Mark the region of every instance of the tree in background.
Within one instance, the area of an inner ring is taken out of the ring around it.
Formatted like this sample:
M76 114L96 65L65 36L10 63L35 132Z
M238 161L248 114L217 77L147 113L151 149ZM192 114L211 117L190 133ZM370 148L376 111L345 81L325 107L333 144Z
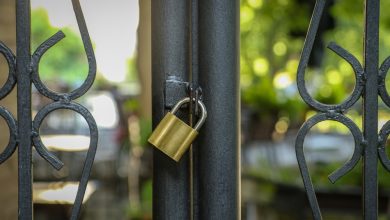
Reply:
M248 121L253 122L248 130L256 134L249 134L247 139L270 138L277 138L285 133L288 128L298 128L306 118L313 114L298 94L296 83L296 74L301 52L315 1L289 0L241 0L241 87L244 112L250 112ZM326 11L322 18L306 76L309 93L319 101L329 104L341 103L352 91L355 84L354 72L350 65L326 47L330 42L334 41L354 55L363 63L362 54L363 56L364 6L363 1L343 0L344 1L330 0L327 4ZM390 53L390 21L389 14L382 10L390 7L390 2L383 1L381 6L380 43L380 60L384 60ZM348 112L358 125L361 126L361 114L360 106L356 104L356 107ZM341 125L330 128L347 132L347 129ZM388 119L387 113L382 110L381 115ZM260 129L255 126L257 125L261 125Z
M40 76L47 84L59 84L66 87L69 86L73 89L81 85L85 80L88 69L87 61L83 47L82 41L80 35L78 34L78 30L73 30L67 27L60 29L65 33L66 37L45 53L40 64ZM50 24L47 12L43 9L37 9L32 12L32 49L34 50L42 43L58 31L60 30L54 27Z
M250 134L250 139L255 138L269 138L272 133L274 124L281 118L291 121L301 121L304 116L305 105L300 101L295 84L295 74L299 61L299 54L304 41L303 37L309 22L310 7L306 4L300 4L296 1L284 0L271 1L263 0L242 0L240 13L241 21L241 45L240 58L241 70L240 74L243 108L249 109L251 120L256 124L263 124L262 128L248 129L253 131L257 131L256 134Z

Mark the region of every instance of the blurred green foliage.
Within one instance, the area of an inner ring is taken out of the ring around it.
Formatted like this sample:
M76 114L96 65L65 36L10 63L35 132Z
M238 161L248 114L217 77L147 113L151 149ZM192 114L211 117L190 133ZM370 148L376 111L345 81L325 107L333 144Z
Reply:
M299 95L296 86L296 74L301 52L315 1L287 0L241 0L241 51L240 55L241 71L241 88L243 105L254 110L261 120L272 116L276 114L279 118L287 116L292 123L302 124L305 119L318 113L309 109ZM355 85L355 77L352 67L344 60L325 47L332 41L343 47L352 54L363 64L364 14L364 0L330 0L328 10L323 14L332 20L330 27L322 31L319 36L322 41L316 43L313 53L320 52L320 65L311 65L306 71L306 77L307 87L312 96L323 103L332 104L341 103L352 91ZM342 178L334 185L329 182L327 178L330 173L343 165L331 162L331 164L313 164L309 167L314 185L322 187L362 186L361 164L357 165L354 170ZM297 167L274 168L262 164L254 170L246 170L250 175L259 176L275 182L291 183L302 186L301 178ZM390 55L390 14L386 11L390 6L390 1L381 1L380 32L380 62ZM327 132L332 131L345 132L349 131L343 126L335 122L322 122L313 129ZM347 114L361 129L362 125L361 105L357 104ZM386 188L390 187L390 176L379 163L379 188ZM379 113L380 125L390 119L389 109L382 106ZM390 88L389 79L385 84Z
M148 220L152 219L152 202L153 204L152 197L152 180L148 180L143 184L141 192L141 198L142 204L140 205L142 206L137 209L132 209L130 208L126 211L128 211L127 216L128 214L129 219L136 220Z
M296 74L301 52L315 1L287 0L241 0L241 53L240 57L241 69L241 85L243 105L253 109L261 120L275 115L279 117L288 117L292 124L300 125L307 116L309 108L299 96L296 85ZM364 4L362 0L357 1L351 0L335 1L328 1L329 7L324 14L323 21L330 18L332 24L319 32L321 41L316 42L312 55L316 55L321 65L310 65L306 72L307 87L312 96L324 103L330 104L341 103L352 91L355 85L355 77L352 67L344 60L331 51L325 48L332 40L357 57L359 61L363 64L364 12ZM380 30L380 60L383 61L390 53L390 16L385 10L390 7L390 2L382 1L382 7ZM360 111L359 105L351 115L361 128Z
M302 112L305 107L299 99L294 84L294 77L299 60L299 52L302 46L303 38L292 36L292 32L304 32L308 24L309 11L307 7L302 7L293 1L287 0L265 1L267 0L243 0L241 3L240 15L241 21L241 51L240 53L242 100L244 104L257 111L260 118L266 118L273 114L283 112L281 116L287 116L291 119L302 119ZM301 16L294 16L298 14Z
M39 68L41 79L48 82L65 83L73 88L75 88L82 84L87 75L88 69L87 59L83 48L83 44L79 34L76 34L76 31L66 27L61 29L65 33L66 37L46 52L42 59ZM45 9L32 10L32 49L33 51L42 43L57 32L59 29L52 26L49 21L48 15Z

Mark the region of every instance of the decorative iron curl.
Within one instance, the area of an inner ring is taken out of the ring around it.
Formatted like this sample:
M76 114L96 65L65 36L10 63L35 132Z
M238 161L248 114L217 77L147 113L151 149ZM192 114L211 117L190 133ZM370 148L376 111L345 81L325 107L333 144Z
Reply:
M33 134L34 132L33 141L34 145L40 155L54 167L60 170L63 164L53 155L49 152L42 142L39 133L39 129L43 120L47 115L56 110L63 109L71 110L76 112L83 116L88 124L90 132L90 142L89 147L83 169L75 201L73 207L71 216L71 220L75 220L78 218L85 193L88 181L90 175L96 152L97 148L98 138L98 131L96 123L92 115L86 108L81 105L77 103L72 102L58 101L59 102L54 102L46 106L40 110L34 119L33 124Z
M388 137L390 133L390 121L388 121L381 129L379 133L378 151L378 155L381 162L381 163L386 170L390 172L390 160L387 155L386 152L386 144ZM384 61L379 69L379 84L378 88L379 94L384 103L389 107L390 107L390 97L386 87L385 81L386 79L387 73L390 68L390 57L389 57L384 60Z
M9 71L8 76L8 78L6 82L0 90L0 99L4 98L6 96L11 92L14 87L16 83L16 73L15 75L16 69L16 60L15 56L10 48L9 48L2 42L0 42L0 52L5 58L7 62Z
M304 101L311 107L319 111L324 112L330 111L343 112L350 108L358 101L361 96L364 87L365 81L364 74L364 70L357 58L347 51L340 46L333 42L328 45L328 48L334 52L349 63L352 67L355 73L356 83L355 87L351 95L344 101L340 104L330 105L319 102L312 97L309 93L305 85L305 71L307 67L314 43L321 17L324 9L325 1L321 0L318 0L315 7L313 16L310 24L309 29L304 45L297 73L297 84L299 92Z
M388 121L382 128L380 131L379 135L378 152L379 158L383 166L386 170L390 172L390 161L386 153L386 148L385 150L387 140L390 133L390 121Z
M72 0L73 6L83 43L85 52L86 53L89 67L87 78L81 86L75 90L68 93L58 93L51 90L43 84L40 78L39 73L39 63L42 57L45 53L49 49L65 37L64 33L60 31L55 34L39 46L32 56L32 79L35 86L40 93L45 96L55 101L58 101L64 99L73 100L78 98L85 94L93 84L96 74L96 61L88 31L82 11L79 0Z
M89 90L93 83L96 75L96 62L94 53L88 31L79 1L80 0L72 0L72 3L88 62L89 68L87 77L83 84L78 88L68 93L58 93L49 89L41 80L39 74L39 64L42 57L49 49L65 37L64 33L60 31L55 34L40 45L36 50L32 56L31 62L32 82L41 94L54 101L54 102L44 107L38 112L33 121L32 132L32 138L33 144L39 155L43 158L52 166L56 169L59 170L65 165L53 154L49 152L42 142L39 132L39 129L45 117L52 112L56 110L63 109L71 110L80 114L86 121L89 127L90 133L90 144L84 164L82 173L76 197L74 202L70 219L74 220L78 219L85 193L88 181L92 168L96 153L98 141L98 129L95 121L91 113L83 106L72 101L84 95Z
M18 134L16 121L15 119L9 111L3 107L0 107L0 115L6 122L9 128L9 142L5 149L0 155L0 164L1 164L11 157L14 152L15 152L17 144Z
M379 84L378 88L379 92L379 94L385 104L389 107L390 107L390 97L388 91L387 91L385 82L388 70L390 69L390 57L389 57L387 58L386 58L379 69L379 79L378 77Z
M0 115L6 122L8 126L9 130L9 142L2 153L0 155L0 164L4 163L4 162L10 158L15 151L17 146L18 131L17 128L16 120L13 116L12 113L3 107L0 106ZM7 62L9 71L7 80L0 90L0 100L7 96L11 92L15 86L16 82L16 59L14 54L10 48L6 46L3 42L0 42L0 53L3 55Z
M335 121L339 122L343 124L349 129L352 134L354 138L355 144L355 149L351 159L346 162L342 167L338 169L328 176L329 180L334 183L353 169L356 165L360 159L362 153L362 149L361 145L363 141L363 136L360 130L353 121L348 118L342 114L338 113L321 113L314 116L304 123L298 133L296 141L295 147L297 158L298 163L306 192L313 214L314 219L321 219L321 214L311 179L304 154L303 147L305 137L312 127L321 122L329 120Z
M305 71L308 65L320 22L325 6L326 0L317 0L314 10L306 39L304 45L297 73L297 84L300 95L307 105L322 113L317 114L304 123L298 133L295 145L296 154L299 167L310 206L312 210L313 218L316 220L322 219L320 210L313 185L311 180L304 153L303 146L304 140L307 134L312 127L320 122L330 120L340 122L349 129L353 136L355 144L354 152L351 158L341 167L328 176L330 182L334 183L353 169L361 158L363 151L362 146L365 142L361 131L354 122L343 114L349 109L359 100L362 95L365 84L365 74L362 66L356 57L340 46L333 42L328 45L328 48L337 54L351 65L355 74L356 84L351 95L341 103L331 105L322 103L314 99L309 93L305 84Z

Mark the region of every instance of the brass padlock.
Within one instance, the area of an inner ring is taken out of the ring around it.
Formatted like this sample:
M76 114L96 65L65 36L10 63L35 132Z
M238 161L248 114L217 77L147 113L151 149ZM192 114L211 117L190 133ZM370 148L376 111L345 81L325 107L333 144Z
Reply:
M202 113L201 117L197 123L194 128L191 127L177 117L176 118L175 114L180 108L183 105L190 102L190 98L187 97L179 101L174 107L170 113L169 111L152 133L148 140L150 143L167 155L177 162L179 161L182 156L187 150L191 144L198 134L198 131L205 121L207 116L207 112L204 104L199 99L197 104L200 108Z

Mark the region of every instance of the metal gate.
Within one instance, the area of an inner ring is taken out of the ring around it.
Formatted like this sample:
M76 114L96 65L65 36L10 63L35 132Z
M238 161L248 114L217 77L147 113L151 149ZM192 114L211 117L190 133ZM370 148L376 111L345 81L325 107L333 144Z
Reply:
M390 133L390 122L385 124L378 134L378 94L389 108L390 106L390 97L385 86L385 81L386 75L390 67L390 57L385 60L379 68L379 32L380 0L365 0L365 25L364 48L364 61L363 66L356 57L335 43L329 43L328 48L334 52L351 65L355 73L356 81L356 85L351 95L341 104L329 105L318 102L310 95L305 85L305 70L308 65L309 60L321 18L323 14L326 2L325 0L317 0L302 53L297 75L297 83L300 94L304 101L312 108L320 112L304 123L297 136L295 148L298 162L309 202L311 207L314 219L322 219L320 210L313 185L311 181L303 150L303 143L306 135L313 126L320 122L327 120L331 120L339 122L348 127L352 134L355 142L355 150L350 160L346 162L343 166L329 175L329 180L333 183L355 168L361 157L363 161L363 204L364 208L363 213L364 219L371 220L378 218L378 173L377 169L378 161L378 156L384 167L390 172L390 161L386 154L385 149L387 138ZM363 100L363 133L353 121L344 115L360 98L361 96Z
M153 126L157 125L166 110L170 109L178 100L186 96L203 99L210 115L193 149L177 164L169 159L158 151L154 151L154 219L240 219L239 136L238 47L238 19L239 1L223 0L157 0L152 2L153 40ZM298 70L297 81L299 92L306 103L319 112L304 124L298 134L296 142L296 153L304 184L314 219L321 219L321 214L304 156L303 143L306 135L314 125L325 120L337 121L349 128L355 140L355 150L351 159L328 177L333 183L352 170L362 156L363 162L364 183L363 188L364 218L368 220L377 219L378 213L378 183L377 164L378 158L385 168L390 171L390 161L385 152L385 144L390 131L390 122L385 124L378 136L378 94L390 108L390 97L385 86L385 79L390 66L390 58L386 59L379 68L379 18L380 0L366 0L365 19L364 60L363 65L350 53L335 43L331 43L328 47L351 65L355 71L356 85L352 94L341 104L329 105L318 102L306 90L304 77L325 5L326 0L317 0ZM61 169L63 163L48 151L41 141L39 134L39 127L45 117L54 110L67 109L80 113L86 120L90 129L91 141L85 162L78 192L72 211L71 219L76 220L78 217L96 151L98 133L96 123L87 109L73 101L86 93L94 81L96 69L95 59L91 43L80 5L78 0L72 0L73 5L89 64L89 72L86 80L81 87L71 92L61 94L51 91L44 85L39 76L39 62L44 53L64 37L63 33L59 32L41 44L32 55L30 48L30 0L16 0L17 49L16 55L4 44L0 43L0 51L8 61L9 73L7 82L0 90L0 99L6 97L17 84L18 85L17 114L18 121L6 108L0 107L0 114L8 124L10 132L10 140L8 146L0 155L0 163L5 162L18 147L19 175L19 220L32 220L32 146L51 165L56 169ZM31 87L33 83L39 92L53 101L38 112L33 120L31 112ZM343 114L358 101L361 96L363 100L363 132L348 118ZM192 121L196 112L190 105L189 111L181 113Z
M201 98L207 107L208 115L207 122L202 128L193 148L177 163L172 160L157 150L154 151L153 194L153 219L240 219L240 188L239 163L240 159L239 146L239 87L238 82L239 22L239 0L152 0L152 65L153 127L158 124L166 111L182 98L190 96ZM189 107L190 111L182 110L182 117L195 118L196 110Z
M220 192L226 182L238 186L236 176L228 175L232 171L237 171L235 167L220 166L221 161L227 161L229 165L237 163L237 153L228 151L233 149L231 140L226 142L227 132L226 127L235 126L229 122L237 116L235 108L224 107L235 101L235 87L232 83L235 67L229 60L237 55L230 49L237 33L230 32L236 27L234 8L238 6L232 1L183 1L153 1L153 28L154 32L153 49L153 63L154 125L159 122L164 113L164 109L170 108L178 98L192 93L185 90L188 81L192 85L203 87L203 98L206 102L206 106L211 109L210 116L200 139L187 158L177 166L155 151L154 214L155 219L164 219L170 217L176 219L237 219L237 207L233 203L237 198L234 190ZM334 42L327 46L353 67L356 77L356 86L351 95L341 104L329 105L318 102L308 92L305 85L305 70L308 64L320 21L325 8L326 0L317 0L298 69L297 82L300 94L305 102L319 113L307 121L299 131L296 141L296 154L309 202L315 219L322 219L321 214L304 156L303 143L306 135L313 126L322 121L329 120L340 122L350 129L355 141L355 151L350 160L329 176L330 182L335 182L353 169L362 156L363 162L364 183L363 187L364 219L370 220L378 218L378 191L377 162L379 158L385 168L390 171L390 161L386 155L385 148L386 139L390 132L390 123L386 124L378 134L378 94L389 107L390 99L385 87L385 78L390 65L390 58L386 59L379 69L379 0L365 0L365 19L364 64L360 64L356 57ZM343 114L361 98L363 98L363 133L355 123ZM225 123L223 127L218 126L216 122ZM224 181L212 181L218 179ZM226 155L227 150L230 155Z
M71 110L78 113L85 118L90 130L90 144L85 161L75 201L72 210L70 219L74 220L78 219L84 195L95 156L97 145L98 132L96 123L90 112L85 107L73 101L84 95L92 85L96 74L96 66L94 54L88 32L80 5L79 0L72 0L73 7L81 35L89 65L89 70L88 75L84 83L78 88L68 93L57 93L49 89L41 80L39 74L39 64L42 57L48 50L66 36L60 31L48 39L39 46L33 54L31 52L31 9L30 0L16 0L16 34L17 46L16 55L4 44L0 42L0 53L6 58L9 69L8 79L4 85L0 90L0 99L6 97L13 89L17 84L17 119L6 109L0 106L0 116L4 118L8 125L10 132L10 140L4 151L0 155L0 164L6 161L18 149L18 179L19 191L18 195L19 207L18 215L20 220L29 220L33 219L32 177L32 146L34 146L39 155L43 158L54 168L58 170L62 168L63 164L56 156L49 152L42 142L40 137L39 130L41 124L47 115L54 111L61 109ZM32 83L42 96L43 95L54 102L42 108L33 119L32 116L31 101Z

